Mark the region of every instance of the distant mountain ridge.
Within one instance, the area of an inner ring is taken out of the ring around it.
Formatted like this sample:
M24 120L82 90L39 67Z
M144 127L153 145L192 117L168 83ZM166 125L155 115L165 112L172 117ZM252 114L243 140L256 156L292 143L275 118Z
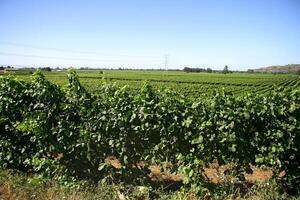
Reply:
M299 73L300 71L300 64L290 64L286 65L279 65L264 67L256 69L254 69L254 72L267 73Z

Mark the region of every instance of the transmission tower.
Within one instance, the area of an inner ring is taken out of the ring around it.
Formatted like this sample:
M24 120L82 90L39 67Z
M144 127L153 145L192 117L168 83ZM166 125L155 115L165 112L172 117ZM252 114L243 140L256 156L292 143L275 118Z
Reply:
M164 63L165 65L165 69L167 72L168 68L168 59L169 55L166 54L164 57L165 61Z

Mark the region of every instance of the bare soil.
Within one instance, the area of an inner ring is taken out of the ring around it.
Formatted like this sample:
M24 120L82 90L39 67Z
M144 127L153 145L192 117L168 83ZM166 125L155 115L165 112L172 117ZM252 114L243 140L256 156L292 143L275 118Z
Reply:
M214 164L209 167L204 168L205 174L209 179L210 182L213 183L218 184L216 183L221 183L227 179L228 181L228 176L224 175L224 171L230 167L227 165L223 166L219 166L216 164ZM169 171L161 172L160 167L156 165L150 165L148 169L151 171L151 177L153 180L160 181L164 181L181 182L183 178L183 176L179 174L173 175L175 174L170 173ZM252 167L253 173L251 174L244 173L247 182L253 183L258 182L263 182L268 180L272 177L273 173L271 169L263 169L253 166ZM106 162L110 164L114 167L116 168L120 168L121 167L121 163L116 159L112 157L106 158Z

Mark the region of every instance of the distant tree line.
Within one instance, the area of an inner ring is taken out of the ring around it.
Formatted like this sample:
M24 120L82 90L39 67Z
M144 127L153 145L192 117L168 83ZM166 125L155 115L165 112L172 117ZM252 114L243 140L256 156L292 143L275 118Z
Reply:
M47 71L51 72L53 70L49 67L44 67L42 68L38 68L42 71Z
M233 72L229 70L227 65L226 65L223 70L213 70L210 68L196 68L184 67L183 71L188 72L194 72L201 73L199 72L214 73L220 73L220 72L225 74L230 73L231 73Z
M204 69L206 68L196 68L184 67L183 71L188 72L206 72L210 73L214 71L210 68Z
M0 70L11 69L15 68L10 66L4 67L5 66L0 66Z
M165 69L159 68L161 69L153 68L131 68L121 67L117 68L101 67L94 68L86 67L81 67L76 70L101 70L100 73L102 74L104 70L116 70L135 71L183 71L189 73L189 72L198 73L204 72L205 73L225 73L223 74L232 73L263 73L268 74L266 73L273 74L296 74L300 76L300 68L298 69L282 71L274 71L262 68L263 69L249 69L246 71L233 70L229 70L228 66L227 65L222 69L224 70L214 70L211 68L199 68L185 67L182 69ZM42 71L45 71L50 72L54 70L58 71L59 70L65 70L69 69L64 67L63 68L57 67L23 67L21 68L17 68L18 71L31 72L33 72L38 69ZM4 65L0 66L0 71L3 71L7 69L16 69L12 66L2 66ZM300 67L300 65L296 65L298 66Z

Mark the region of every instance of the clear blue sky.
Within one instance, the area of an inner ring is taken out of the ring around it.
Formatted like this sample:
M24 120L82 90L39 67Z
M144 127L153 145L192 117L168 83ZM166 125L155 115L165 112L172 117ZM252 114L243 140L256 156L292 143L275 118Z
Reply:
M169 68L179 68L184 66L197 67L211 67L215 69L222 69L226 64L231 69L238 69L243 70L262 66L279 64L300 63L300 0L221 0L90 0L0 0L0 64L36 66L84 66L101 67L105 66L122 67L149 67L164 68L164 54L169 54L168 63Z

